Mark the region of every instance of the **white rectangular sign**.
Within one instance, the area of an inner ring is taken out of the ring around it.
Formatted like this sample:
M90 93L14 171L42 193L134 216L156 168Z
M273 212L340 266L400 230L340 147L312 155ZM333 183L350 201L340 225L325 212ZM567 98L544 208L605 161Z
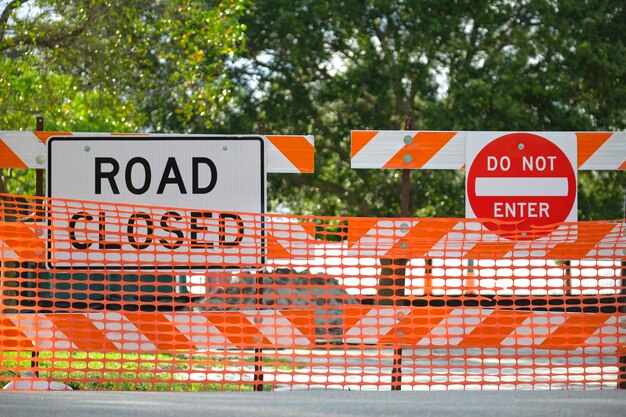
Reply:
M263 242L262 216L244 215L238 212L264 213L266 205L265 143L263 137L187 137L101 138L53 137L48 142L48 197L104 203L52 203L49 266L59 269L128 269L163 270L216 267L243 267L261 262ZM115 206L109 203L130 204L134 206ZM223 211L235 213L214 213Z

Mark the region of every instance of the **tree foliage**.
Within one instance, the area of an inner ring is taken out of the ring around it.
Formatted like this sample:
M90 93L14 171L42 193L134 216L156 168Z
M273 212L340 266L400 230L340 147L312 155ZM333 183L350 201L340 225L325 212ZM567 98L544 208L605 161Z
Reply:
M401 173L396 170L354 170L350 168L350 129L401 129L406 118L412 117L415 130L617 130L626 128L625 108L626 16L624 2L616 0L447 0L347 0L335 1L307 0L137 1L116 4L107 0L0 0L0 121L5 129L31 128L34 113L46 116L48 129L82 130L252 133L261 119L271 133L310 133L316 136L316 173L311 175L270 175L269 207L303 213L375 216L391 216L399 214ZM411 214L419 216L463 216L464 172L418 170L411 172ZM623 217L624 172L580 172L580 219Z
M244 45L243 26L238 20L244 9L245 1L204 2L197 0L138 0L130 2L113 2L106 0L14 0L5 4L0 21L0 62L3 68L3 92L2 121L12 127L23 127L19 112L45 114L55 128L86 130L112 129L116 131L141 130L165 131L210 128L218 118L223 102L228 100L231 84L225 74L227 64Z
M258 0L246 17L248 45L246 64L235 72L237 111L229 114L229 128L252 128L254 119L266 119L271 132L313 132L316 137L316 175L311 178L287 177L272 179L274 205L289 204L295 211L321 214L398 215L401 175L395 170L351 170L349 166L349 135L351 129L399 129L405 117L413 117L415 130L623 130L626 124L624 72L626 21L623 2L608 0L592 0L581 2L544 0L512 2L507 0L423 0L383 1L369 0L319 1ZM464 177L462 171L412 171L411 209L414 215L463 216ZM581 173L580 218L621 217L623 173Z

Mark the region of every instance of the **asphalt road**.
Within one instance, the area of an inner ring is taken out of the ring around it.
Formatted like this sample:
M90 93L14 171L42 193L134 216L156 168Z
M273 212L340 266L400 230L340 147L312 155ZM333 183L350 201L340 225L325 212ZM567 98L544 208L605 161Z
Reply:
M322 391L210 393L104 392L77 391L71 392L30 392L0 391L0 417L100 417L177 416L190 417L199 416L310 417L346 417L459 416L500 417L507 416L566 417L626 416L626 391L455 391L433 392L366 392Z

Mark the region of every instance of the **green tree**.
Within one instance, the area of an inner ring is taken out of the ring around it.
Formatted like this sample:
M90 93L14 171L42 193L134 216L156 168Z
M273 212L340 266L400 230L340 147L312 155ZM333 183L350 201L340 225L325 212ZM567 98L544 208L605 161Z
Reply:
M349 166L349 137L351 129L399 129L407 115L415 118L414 129L432 130L622 130L626 125L624 74L626 21L623 2L612 0L567 1L441 0L378 1L374 0L317 1L258 0L246 16L248 51L232 75L238 87L233 108L224 124L224 129L252 131L256 120L267 119L268 130L275 133L313 132L316 137L316 175L270 177L271 207L288 206L295 211L321 214L398 215L401 175L396 170L352 170ZM463 216L464 175L460 171L412 171L411 207L413 215ZM621 186L626 180L623 172L580 173L580 219L623 217Z
M623 2L615 0L557 1L462 0L344 1L283 0L231 1L140 0L124 3L101 0L14 0L0 2L0 116L4 129L32 128L35 113L45 115L48 129L96 131L255 132L257 121L265 119L269 133L312 133L317 137L316 173L312 175L270 175L270 208L286 208L299 213L365 215L398 215L401 174L395 170L351 170L349 135L351 129L399 129L407 116L414 117L414 129L448 130L618 130L626 126L624 76L626 19ZM464 173L460 171L419 171L412 171L412 215L463 216ZM623 217L624 172L580 172L580 219Z
M244 46L243 26L239 21L248 0L229 0L209 2L197 0L135 0L131 2L115 2L107 0L12 0L0 2L0 121L2 130L33 130L35 115L45 116L47 130L132 132L137 131L186 131L208 129L220 118L233 86L226 74L226 66ZM31 192L29 176L20 171L3 171L4 185L11 192Z

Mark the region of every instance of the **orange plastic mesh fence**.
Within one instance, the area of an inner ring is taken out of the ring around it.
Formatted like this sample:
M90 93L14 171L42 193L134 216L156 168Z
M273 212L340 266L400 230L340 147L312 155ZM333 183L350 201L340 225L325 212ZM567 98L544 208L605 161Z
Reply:
M625 220L554 225L554 232L518 233L514 224L491 224L489 231L480 221L460 219L397 219L316 217L203 211L2 195L0 219L0 385L32 371L41 379L59 381L81 389L224 390L323 388L390 390L545 388L624 388L626 383L626 297L624 285Z

